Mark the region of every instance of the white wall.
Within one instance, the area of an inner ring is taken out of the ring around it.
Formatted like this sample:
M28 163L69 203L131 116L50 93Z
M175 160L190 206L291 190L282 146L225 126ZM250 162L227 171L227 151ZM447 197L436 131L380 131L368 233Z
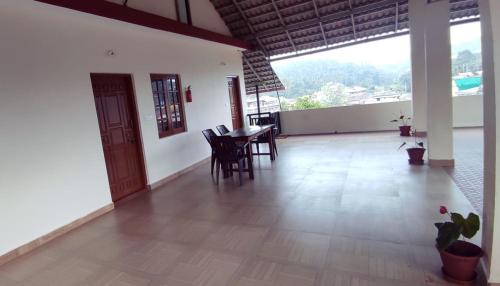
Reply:
M213 5L209 0L189 0L192 22L193 26L205 29L211 31L230 36L231 34L229 30ZM126 3L128 7L150 13L168 18L173 20L177 20L177 16L175 0L130 0ZM124 0L105 0L118 4L122 4Z
M0 230L0 255L47 233L110 203L110 195L89 73L132 73L138 107L149 185L209 156L209 147L200 131L221 124L232 124L225 75L243 75L240 53L233 47L159 31L31 1L1 0L0 6L0 129L2 136L0 143ZM149 73L179 73L184 87L191 84L193 91L193 103L185 103L188 132L159 140L155 119ZM115 49L116 57L105 56L107 49Z
M483 126L483 96L461 96L459 97L453 97L453 127L474 127Z
M175 0L131 0L127 1L127 7L128 7L146 12L160 16L162 16L173 20L177 20L177 15L176 11ZM115 3L123 6L124 0L106 0L106 1ZM200 1L206 1L202 0Z
M290 111L281 112L281 120L283 133L291 135L306 134L332 133L336 131L340 133L345 132L357 132L376 131L397 130L398 125L389 121L399 116L400 111L407 115L411 115L411 101L397 102L361 105L347 106L310 110ZM482 112L483 108L482 103L482 96L469 96L465 97L453 97L453 114L455 127L466 127L483 126L483 121Z
M226 35L231 36L231 32L222 19L213 5L209 0L190 0L190 7L192 19L192 22L194 26L202 28L222 34Z

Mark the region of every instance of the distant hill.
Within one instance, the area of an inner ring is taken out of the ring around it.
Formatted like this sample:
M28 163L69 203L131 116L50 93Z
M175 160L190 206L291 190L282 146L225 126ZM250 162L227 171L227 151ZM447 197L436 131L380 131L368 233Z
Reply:
M481 39L479 38L474 38L469 41L453 45L452 48L453 57L457 57L458 53L462 51L468 50L472 52L473 53L481 53Z
M275 71L287 89L285 95L288 98L296 98L307 95L311 95L319 90L328 83L340 83L347 87L360 86L369 89L393 90L410 91L410 83L411 79L410 72L410 59L397 64L392 64L375 67L371 65L338 62L330 59L322 60L315 59L311 60L303 59L305 60L294 61L284 65L282 64L274 66ZM482 69L481 65L480 42L476 39L469 42L462 43L453 47L453 75L463 72L478 71Z
M349 87L356 86L371 88L382 86L402 86L405 84L400 82L401 77L410 70L409 62L398 65L386 66L381 68L368 65L363 65L348 63L342 63L332 60L312 60L308 61L300 61L285 65L280 65L274 68L277 74L287 88L286 96L290 98L296 98L302 96L311 94L319 90L326 84L330 82L342 84Z

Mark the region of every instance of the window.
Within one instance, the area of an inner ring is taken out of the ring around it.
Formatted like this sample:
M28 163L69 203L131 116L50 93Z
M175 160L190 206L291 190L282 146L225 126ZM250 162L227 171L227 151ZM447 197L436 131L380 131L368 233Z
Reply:
M192 24L190 9L189 0L176 0L176 4L177 14L178 21L189 25L193 25Z
M158 129L160 139L161 138L186 131L185 124L184 109L182 99L182 92L181 94L179 75L169 74L167 75L151 75L151 79L154 103Z

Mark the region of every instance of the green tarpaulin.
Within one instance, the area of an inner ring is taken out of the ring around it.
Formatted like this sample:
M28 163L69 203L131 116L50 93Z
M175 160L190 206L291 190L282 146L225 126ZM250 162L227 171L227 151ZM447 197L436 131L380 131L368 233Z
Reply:
M478 87L481 85L482 80L483 79L479 76L475 77L470 77L458 79L454 79L455 82L457 86L460 91L465 90L466 90Z

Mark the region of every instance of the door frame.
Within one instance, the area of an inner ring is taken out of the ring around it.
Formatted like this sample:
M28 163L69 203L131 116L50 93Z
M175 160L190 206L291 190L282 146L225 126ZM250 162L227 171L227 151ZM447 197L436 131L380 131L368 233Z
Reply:
M237 106L240 112L239 113L239 121L242 127L246 126L245 125L244 118L244 113L242 101L242 97L240 85L240 77L236 75L230 75L225 77L227 78L226 79L230 79L233 80L233 83L236 82L236 90L237 94L238 102ZM226 80L226 84L227 84L227 80Z
M139 115L137 102L134 81L133 75L125 73L95 73L91 72L89 76L90 81L92 90L92 76L117 76L126 78L128 82L128 90L130 93L130 103L132 122L134 126L135 139L137 143L138 154L140 173L144 180L144 184L142 188L138 191L128 195L112 203L116 204L120 202L124 201L134 196L150 189L148 184L148 180L145 162L144 150L144 146L142 136L142 131L139 119ZM106 166L106 174L108 178L108 186L109 184L109 174ZM94 102L94 108L96 111L96 119L98 122L97 114L97 110ZM100 138L101 148L103 148L102 142L102 138ZM99 122L97 123L98 127L100 131ZM104 164L106 165L105 160L103 156ZM92 96L95 97L95 96L92 91ZM104 149L102 149L102 150L104 154ZM110 190L110 196L111 194L111 188Z

